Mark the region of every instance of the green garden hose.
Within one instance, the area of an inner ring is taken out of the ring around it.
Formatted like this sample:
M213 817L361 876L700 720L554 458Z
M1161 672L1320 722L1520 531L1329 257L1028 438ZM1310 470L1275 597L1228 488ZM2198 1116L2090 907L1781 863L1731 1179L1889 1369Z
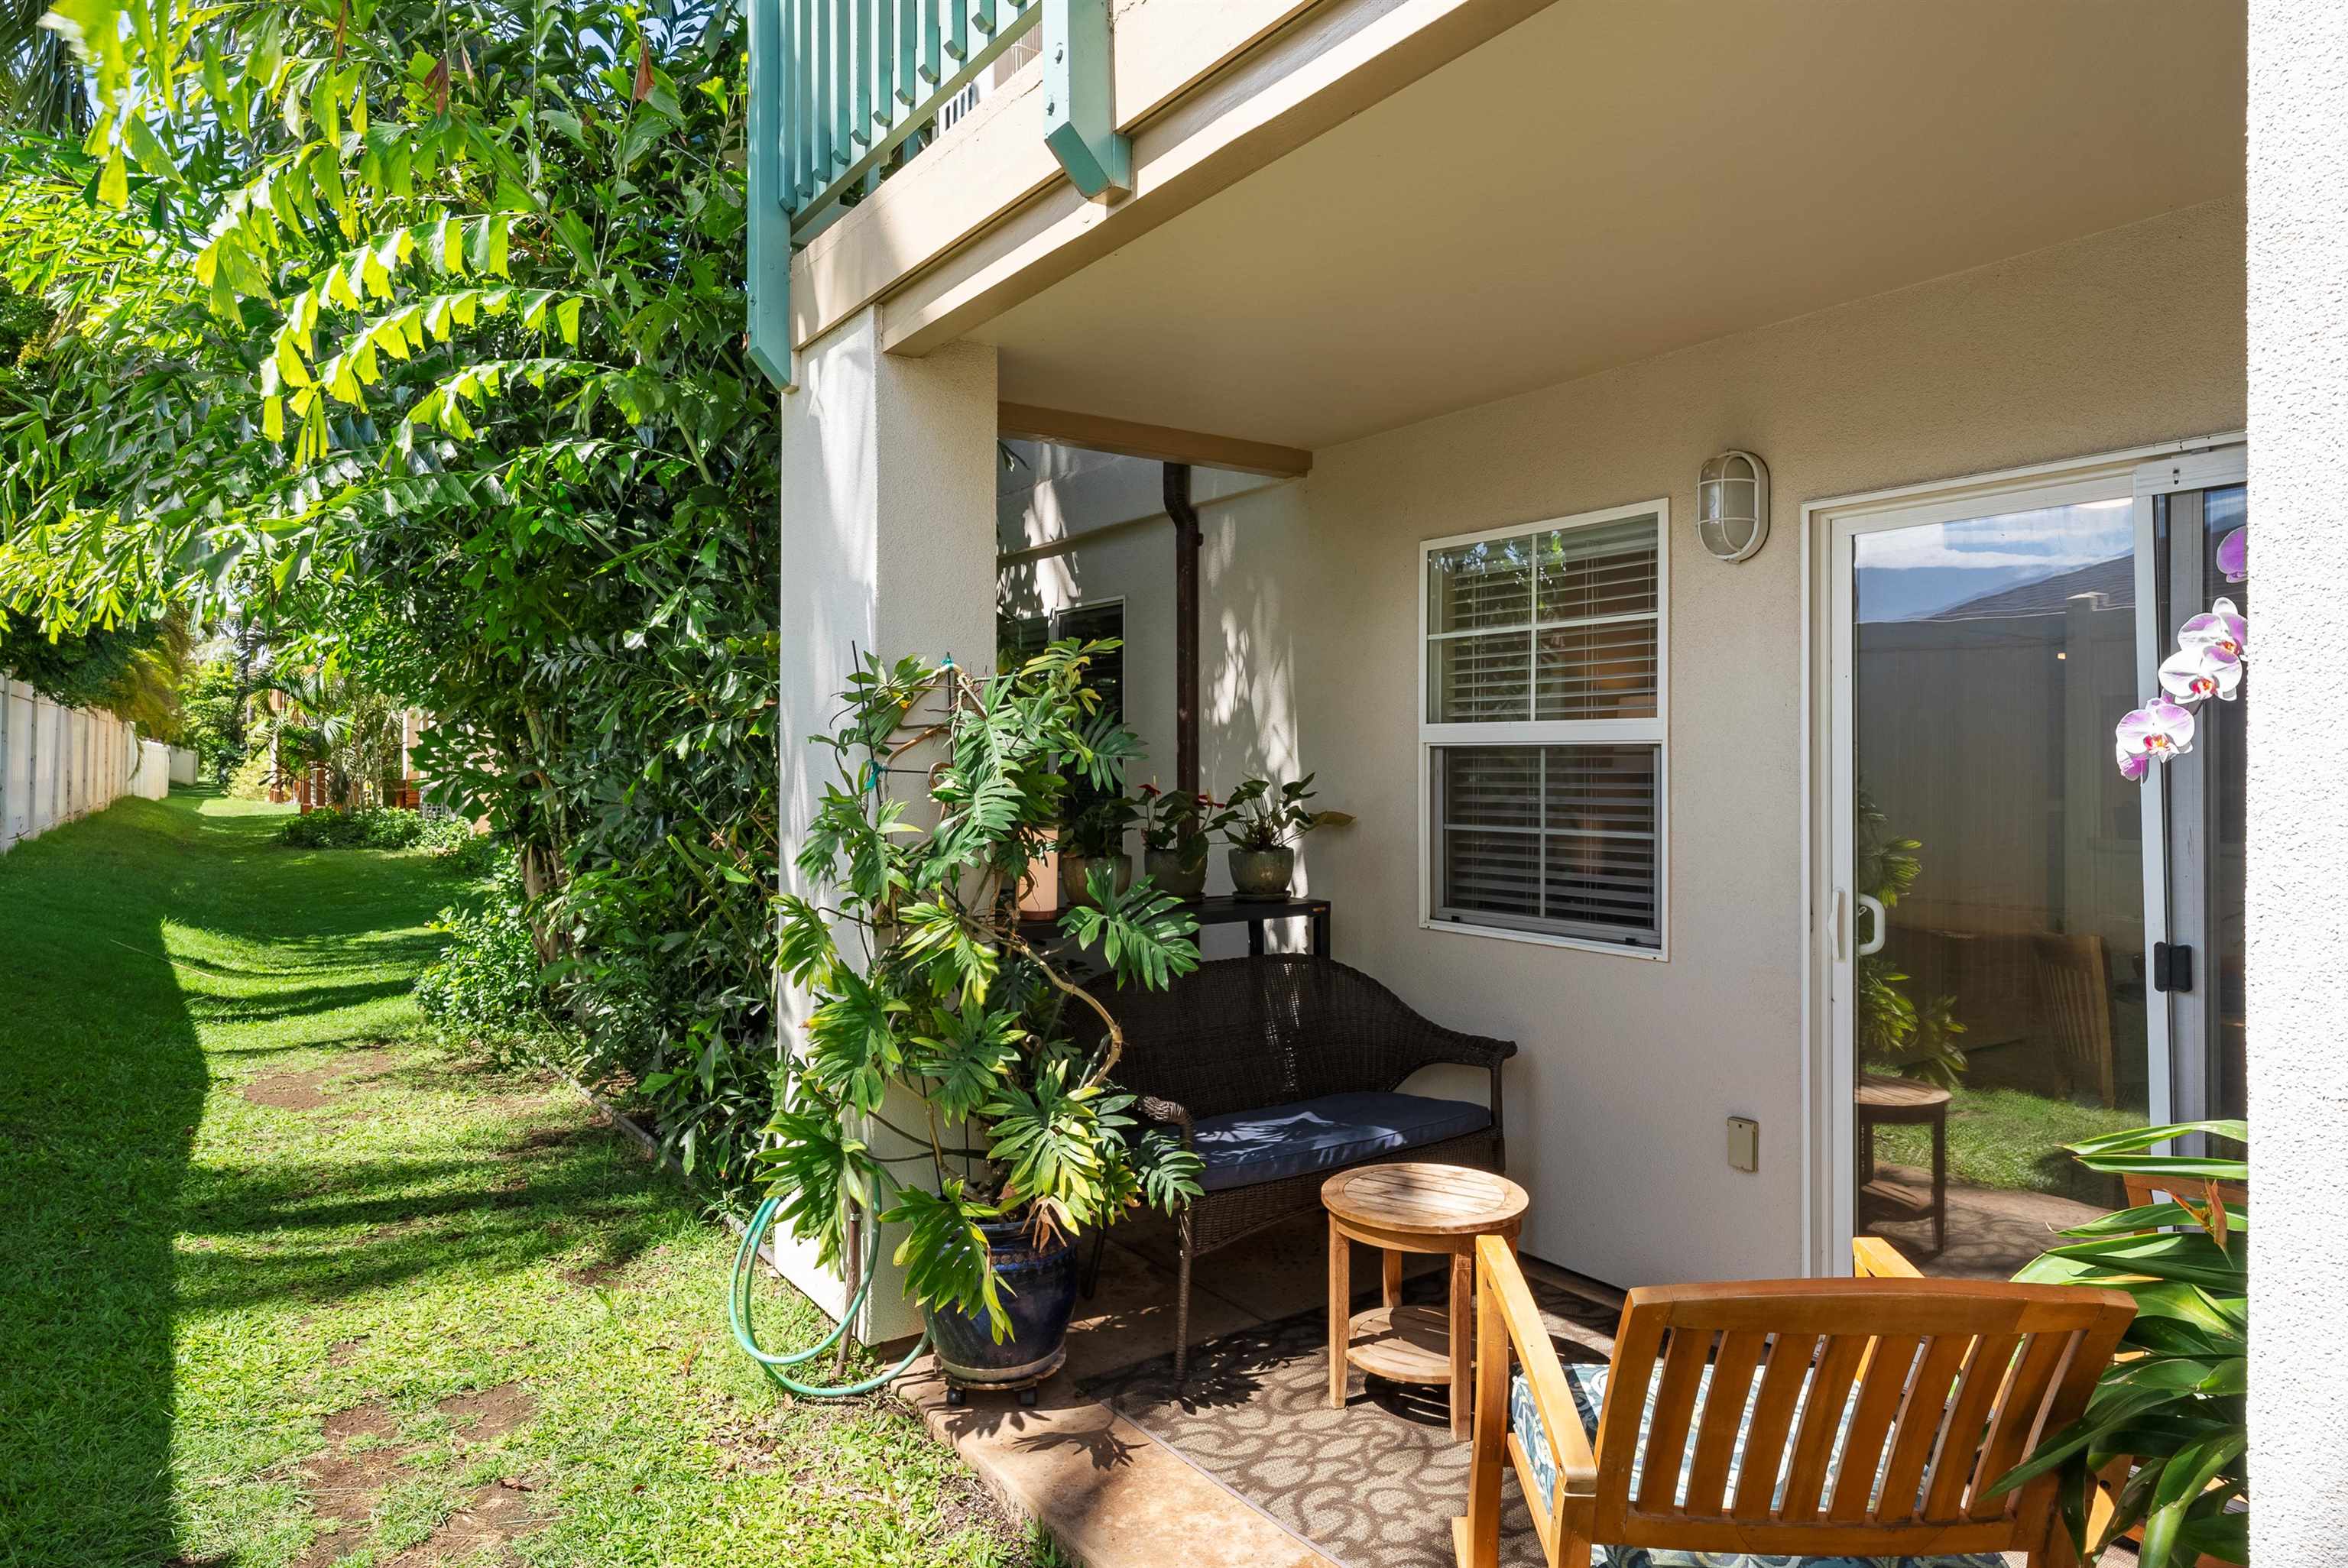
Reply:
M800 1382L781 1370L806 1363L834 1347L845 1335L870 1292L879 1259L880 1226L868 1226L870 1239L859 1285L832 1332L812 1348L786 1354L766 1352L757 1342L751 1318L751 1287L757 1252L773 1223L781 1200L770 1195L757 1207L746 1229L737 1253L729 1294L729 1322L738 1346L775 1383L795 1395L818 1399L855 1397L872 1392L903 1374L929 1345L927 1328L899 1364L870 1378L845 1386L824 1386Z

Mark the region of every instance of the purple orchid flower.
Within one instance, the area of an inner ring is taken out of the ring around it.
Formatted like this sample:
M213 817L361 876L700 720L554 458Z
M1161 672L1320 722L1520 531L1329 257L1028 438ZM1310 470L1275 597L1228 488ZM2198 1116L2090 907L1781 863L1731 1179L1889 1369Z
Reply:
M2178 703L2191 706L2211 697L2229 702L2235 698L2242 675L2242 657L2215 643L2187 643L2159 667L2158 677L2162 688Z
M2216 554L2217 568L2230 582L2241 582L2247 579L2246 542L2246 528L2238 528L2228 534L2220 542Z
M2148 771L2151 764L2189 752L2196 727L2191 711L2164 698L2155 698L2141 708L2127 713L2115 727L2116 749L2121 774L2130 780L2141 780Z
M2247 621L2230 599L2220 597L2214 601L2210 610L2187 620L2178 635L2179 649L2200 647L2216 648L2239 659L2247 658Z

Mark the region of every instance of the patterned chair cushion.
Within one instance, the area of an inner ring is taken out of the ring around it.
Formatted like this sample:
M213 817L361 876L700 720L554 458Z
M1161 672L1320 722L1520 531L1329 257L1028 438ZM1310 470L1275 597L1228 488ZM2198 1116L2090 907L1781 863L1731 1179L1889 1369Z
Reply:
M1610 1546L1600 1542L1592 1548L1591 1568L2004 1568L2005 1557L1997 1553L1882 1558L1807 1557L1694 1552L1668 1548ZM1520 1370L1511 1378L1509 1403L1509 1419L1531 1469L1540 1508L1554 1507L1557 1476L1553 1456L1528 1379ZM1570 1362L1563 1369L1584 1433L1594 1444L1605 1395L1608 1367ZM1733 1490L1736 1478L1736 1461L1733 1459L1727 1485ZM1709 1369L1699 1385L1699 1402L1706 1395ZM1830 1462L1828 1485L1831 1486L1836 1466ZM1631 1482L1635 1490L1638 1480L1636 1466ZM1655 1389L1650 1384L1650 1413Z

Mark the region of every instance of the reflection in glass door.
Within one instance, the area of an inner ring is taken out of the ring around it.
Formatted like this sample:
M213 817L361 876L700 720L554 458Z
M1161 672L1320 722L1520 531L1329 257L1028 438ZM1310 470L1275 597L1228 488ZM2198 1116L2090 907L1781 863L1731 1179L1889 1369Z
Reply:
M2173 1112L2176 1120L2244 1116L2245 734L2254 683L2246 679L2232 701L2206 701L2198 711L2192 749L2163 768L2151 783L2168 855L2153 938L2177 956L2154 977L2164 990L2176 1067ZM2223 596L2246 616L2251 610L2249 583L2229 583L2216 558L2221 541L2248 520L2239 448L2223 467L2210 462L2182 470L2157 465L2143 482L2163 487L2147 497L2157 580L2158 651L2165 654L2182 623Z
M1849 904L1836 967L1839 1058L1849 1063L1849 1220L1854 1232L1885 1237L1928 1273L2003 1278L2044 1249L2052 1231L2119 1204L2116 1182L2080 1171L2061 1145L2144 1123L2168 1106L2165 1021L2148 1010L2144 802L2113 765L2111 723L2140 699L2138 516L2124 474L2103 484L2013 498L1975 514L1938 505L1837 526L1837 737L1838 881Z

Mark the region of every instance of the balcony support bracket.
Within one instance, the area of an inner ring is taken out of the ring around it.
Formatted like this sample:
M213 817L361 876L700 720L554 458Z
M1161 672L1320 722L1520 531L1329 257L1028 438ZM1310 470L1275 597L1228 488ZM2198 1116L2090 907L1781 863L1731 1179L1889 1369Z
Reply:
M1114 200L1130 193L1133 185L1130 140L1116 129L1111 46L1110 0L1042 0L1045 142L1077 190L1089 199Z
M754 365L775 385L787 393L795 387L788 295L791 266L791 220L786 186L784 132L793 121L793 78L785 28L784 0L750 0L748 48L751 78L747 133L747 352Z

